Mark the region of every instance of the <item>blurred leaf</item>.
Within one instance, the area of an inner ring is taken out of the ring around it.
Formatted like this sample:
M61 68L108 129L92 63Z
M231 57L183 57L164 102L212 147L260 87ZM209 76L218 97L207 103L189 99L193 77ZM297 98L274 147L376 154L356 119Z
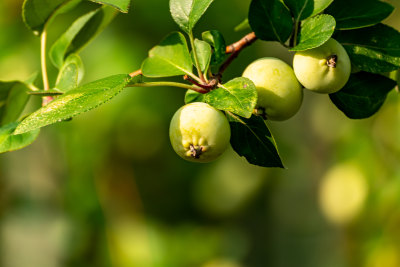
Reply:
M52 46L49 51L49 55L52 62L57 68L61 68L63 64L65 57L69 47L76 36L79 32L89 21L92 17L100 11L100 9L97 9L86 14L80 17L76 20L74 22L59 38Z
M195 102L206 102L205 95L192 90L187 90L186 94L185 95L185 104L187 104Z
M25 147L31 144L38 137L39 133L39 129L34 130L26 133L15 135L13 133L19 123L17 122L13 122L1 127L0 130L0 153L8 152L10 151L14 151Z
M65 54L64 53L64 58L70 54L77 53L86 45L98 34L113 20L117 13L114 8L108 6L104 6L100 8L80 30L72 40L72 41L69 45L67 50Z
M396 82L388 78L381 75L364 72L360 72L351 75L347 84L338 92L329 95L333 103L348 117L354 119L360 119L369 117L378 111L383 104L388 93L396 86Z
M255 33L258 38L265 41L277 41L284 44L291 34L292 33L293 25L292 17L289 10L285 7L283 3L278 0L252 0L250 7L249 13L248 17L250 26Z
M70 54L66 60L60 70L56 82L55 89L60 90L58 91L64 92L68 91L78 86L84 75L83 64L79 56L75 54Z
M200 39L195 39L194 42L195 48L199 62L202 72L206 72L208 70L210 63L212 50L211 52L211 47L207 42L199 40ZM193 64L194 64L195 60L194 59L193 51L192 50L191 56Z
M226 53L226 45L225 40L223 36L219 31L215 30L210 30L212 31L207 31L202 33L202 39L208 43L213 47L213 51L211 60L211 64L214 65L218 65L224 61L225 59Z
M245 19L239 24L234 28L234 31L239 32L237 31L251 30L251 28L247 17L246 19Z
M278 167L282 168L284 167L277 149L276 143L265 122L261 117L253 115L248 119L237 116L228 112L227 115L231 128L231 144L233 149L241 156L245 157L249 163L260 166L267 167Z
M232 80L205 94L205 99L207 103L218 109L231 112L240 116L248 118L250 117L254 109L257 102L257 93L256 88L253 82L248 79L243 77L239 77Z
M333 37L342 44L348 53L352 63L354 65L361 70L374 73L378 73L389 72L400 68L400 33L396 30L384 24L377 24L377 25L370 27L353 30L339 31Z
M20 124L15 131L15 134L21 134L51 124L65 120L95 108L109 100L122 91L123 88L127 85L130 80L130 76L123 74L115 75L92 82L69 91L28 116Z
M334 18L329 15L322 14L305 20L301 28L298 40L298 44L293 48L289 50L296 51L301 51L310 49L315 48L320 46L330 39L330 38L334 32L336 23Z
M319 13L326 9L333 1L334 0L314 0L314 8L313 12L311 16L317 15Z
M30 90L23 82L15 81L9 82L0 82L0 117L1 125L3 125L16 121L19 117L24 109L29 99L29 95L26 93Z
M289 8L293 15L295 21L300 21L310 17L313 12L314 8L314 0L284 0L284 2L288 8Z
M187 33L191 32L195 25L205 12L214 0L170 0L169 5L170 3L170 11L173 18L180 28Z
M144 76L151 77L165 77L181 75L188 74L192 74L192 62L185 37L181 33L177 32L173 32L166 37L160 44L152 48L149 52L149 57L143 62L142 67L142 72Z
M389 16L393 11L394 7L389 4L380 1L372 0L335 0L327 9L325 13L329 14L335 17L337 24L337 29L353 29L365 27L374 25L380 22Z
M131 0L89 0L91 1L102 4L109 5L124 13L128 13L131 2Z

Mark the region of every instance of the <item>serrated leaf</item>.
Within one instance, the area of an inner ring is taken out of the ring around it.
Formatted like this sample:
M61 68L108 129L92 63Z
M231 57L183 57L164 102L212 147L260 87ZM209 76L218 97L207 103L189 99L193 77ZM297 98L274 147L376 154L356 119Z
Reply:
M197 54L197 57L199 61L200 68L204 74L205 73L206 73L210 65L211 59L211 54L212 52L211 47L207 42L199 40L200 39L195 39L194 42L195 50ZM195 64L194 55L192 50L191 55L192 61L195 66Z
M374 73L389 72L400 68L400 33L396 30L384 24L377 24L377 25L370 27L353 30L343 31L339 31L335 34L334 38L342 44L346 50L351 60L352 64L361 70Z
M249 118L251 115L256 105L257 101L257 91L255 86L253 82L246 78L242 77L238 77L222 85L206 94L205 95L205 100L207 103L220 110L228 111L243 117Z
M66 60L60 70L56 82L55 89L56 89L62 92L66 92L74 88L76 88L81 81L84 75L83 64L79 56L75 54L70 54Z
M305 20L302 26L298 39L298 44L293 48L289 50L294 51L302 51L318 47L320 46L330 39L334 32L336 23L334 18L330 15L322 14Z
M170 3L170 10L172 17L181 29L187 33L190 33L198 21L203 15L208 8L214 0L170 0L169 5Z
M131 0L90 0L90 1L102 4L111 6L124 13L128 13L130 5Z
M202 39L208 43L213 47L213 51L211 60L211 64L214 65L218 65L222 63L225 59L226 53L226 45L225 40L223 36L219 31L215 30L210 30L212 31L207 31L202 33Z
M123 88L128 84L131 79L129 75L122 74L120 75L115 75L99 80L90 83L71 90L47 104L24 119L20 124L15 131L15 134L20 134L34 130L51 124L71 118L75 116L93 109L106 102L122 91Z
M27 93L29 90L27 86L23 82L15 81L9 82L0 82L0 125L4 125L15 121L19 118L29 99L29 95Z
M236 153L246 158L249 163L264 167L277 167L284 168L282 161L279 155L275 141L264 120L260 117L254 115L247 119L228 113L227 115L231 129L231 144Z
M61 68L63 64L65 57L69 47L73 41L76 36L89 21L94 15L98 13L101 9L97 9L86 14L80 17L72 23L72 24L58 39L52 46L49 51L49 56L52 62L57 68Z
M192 62L185 37L181 33L177 32L173 32L163 39L160 44L156 46L149 51L149 57L143 62L142 67L142 72L144 76L151 77L167 77L188 74L192 74Z
M313 12L311 16L317 15L319 13L325 10L333 1L334 0L314 0L314 8Z
M45 25L49 20L53 14L66 0L25 0L22 9L22 13L23 19L27 27L31 30L37 35L41 33Z
M314 0L283 0L286 5L290 10L291 11L295 21L300 21L310 17L314 10Z
M25 147L31 144L38 137L39 133L39 129L37 129L33 131L22 134L14 135L14 131L18 125L20 123L16 122L13 122L1 127L0 130L0 153L8 152L17 150Z
M187 91L185 95L185 104L187 104L195 102L206 102L205 99L205 94L202 94L192 90L187 90Z
M325 13L329 14L335 17L337 24L337 29L353 29L371 26L376 24L380 22L389 16L393 11L394 7L387 3L375 0L336 0L326 9Z
M283 3L278 0L252 0L249 11L248 17L250 26L255 33L258 38L265 41L277 41L284 44L291 34L293 26L292 16L289 11L284 5Z
M381 75L364 72L360 72L351 75L347 84L340 91L329 95L333 103L348 117L354 119L363 119L371 116L377 112L383 104L388 93L396 86L396 82L388 78Z

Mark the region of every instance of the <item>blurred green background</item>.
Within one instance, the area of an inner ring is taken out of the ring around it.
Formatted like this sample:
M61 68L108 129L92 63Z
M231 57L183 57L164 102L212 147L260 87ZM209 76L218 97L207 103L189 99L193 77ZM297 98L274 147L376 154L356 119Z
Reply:
M174 152L169 144L168 129L170 118L183 103L184 90L175 88L127 88L113 100L97 109L66 122L44 128L34 144L22 150L0 155L0 267L110 266L151 267L246 267L270 266L277 267L400 267L400 104L398 92L392 91L380 112L366 120L350 120L337 110L326 95L318 95L307 92L300 112L288 121L269 124L279 146L286 169L268 169L250 165L230 149L216 162L209 164L196 164L183 161ZM149 49L170 32L178 29L170 16L167 0L134 0L129 14L121 14L81 53L86 69L85 83L114 74L131 72L139 68ZM39 41L23 24L21 17L22 0L0 0L0 80L26 79L40 68ZM228 43L239 40L246 32L234 32L233 28L246 17L250 0L217 0L211 7L194 31L199 36L203 30L216 29L223 33ZM259 57L276 56L290 63L293 55L276 43L257 42L244 51L226 72L226 80L240 75L246 66ZM49 42L53 42L77 15L73 12L60 16L54 23L49 34ZM400 30L400 13L397 9L385 22ZM50 78L53 82L57 72L50 65ZM400 8L399 0L391 0L392 4Z

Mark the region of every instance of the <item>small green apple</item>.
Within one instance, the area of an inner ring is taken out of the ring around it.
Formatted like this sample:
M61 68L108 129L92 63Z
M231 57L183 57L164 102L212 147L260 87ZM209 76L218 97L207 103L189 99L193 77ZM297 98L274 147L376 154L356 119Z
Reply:
M301 105L303 97L303 92L302 87L296 78L292 68L280 59L270 57L266 57L257 60L250 64L245 70L242 76L248 78L253 81L257 89L258 95L257 110L263 110L265 117L270 120L282 121L288 119L297 113Z
M181 157L186 160L194 162L209 162L214 160L220 156L228 147L230 140L230 127L227 119L223 113L206 103L198 102L194 102L186 105L180 108L174 115L171 121L169 132L171 144L176 153Z
M305 88L318 93L325 93L327 94L339 91L347 82L350 76L351 70L351 63L346 51L340 43L331 38L325 43L319 47L303 51L300 51L295 54L293 61L293 67L296 77Z

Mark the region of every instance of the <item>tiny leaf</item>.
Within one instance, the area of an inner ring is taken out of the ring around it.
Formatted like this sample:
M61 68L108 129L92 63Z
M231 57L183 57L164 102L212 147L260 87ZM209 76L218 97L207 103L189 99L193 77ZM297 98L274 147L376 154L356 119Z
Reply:
M8 152L17 150L25 147L31 144L38 137L39 133L39 129L38 129L28 132L21 134L14 135L13 133L19 123L17 122L13 122L1 127L0 130L0 153Z
M149 52L149 57L143 62L142 67L142 72L144 76L151 77L167 77L188 74L192 74L192 62L185 37L181 33L177 32L173 32L166 37L161 43L153 48Z
M225 59L226 53L226 45L225 40L223 36L219 31L215 30L210 30L212 31L207 31L202 33L202 39L210 44L213 48L213 52L211 60L211 64L214 65L218 65L222 63Z
M186 94L185 95L185 104L187 104L195 102L206 102L205 99L205 94L202 94L192 90L187 90Z
M234 31L238 32L239 31L250 30L251 28L247 17L246 19L244 19L241 23L236 26L235 25Z
M264 120L260 117L254 115L247 119L228 113L227 115L231 129L231 144L236 153L246 158L249 163L264 167L278 167L282 168L284 167L281 159L279 155L275 141Z
M322 14L305 20L303 24L299 35L298 42L297 46L296 46L290 50L295 51L301 51L310 49L315 48L320 46L330 39L334 32L336 23L334 18L329 15Z
M391 79L381 75L364 72L360 72L351 75L347 84L338 92L329 95L333 103L348 117L354 119L360 119L369 117L378 111L384 102L388 93L396 86L396 82Z
M40 97L47 96L58 96L64 94L64 93L58 90L54 89L49 89L51 90L46 90L32 91L28 92L29 95L40 96Z
M250 6L249 13L248 17L250 26L255 33L258 38L265 41L277 41L284 44L291 34L293 26L292 16L289 11L280 0L252 0Z
M69 91L28 116L20 124L15 131L15 134L21 134L27 132L61 121L71 118L75 116L93 109L109 100L119 93L127 85L131 78L128 75L123 74L119 75L115 75L99 80L92 82Z
M375 0L335 0L327 9L325 13L329 14L335 17L337 24L337 29L353 29L365 27L374 25L380 22L384 19L388 17L393 11L394 7L387 3Z
M288 7L292 13L294 17L295 21L300 21L305 19L309 17L313 13L314 7L314 0L284 0L284 2Z
M229 111L240 116L248 118L250 117L256 105L257 101L257 93L256 88L253 82L248 79L243 77L239 77L232 80L205 94L205 101L209 104L220 110Z
M311 16L317 15L319 13L325 10L333 1L334 0L314 0L314 8L313 12Z
M79 56L75 54L71 54L66 60L60 70L56 82L55 89L60 90L58 91L64 92L68 91L78 86L84 75L83 64Z
M194 43L195 47L195 49L201 70L205 73L208 69L210 64L212 50L211 52L211 47L207 42L196 39L195 39ZM191 56L193 64L194 64L195 60L194 59L193 51L192 50Z
M180 28L187 33L191 32L195 25L205 12L214 0L170 0L169 5L170 3L170 11L173 18Z
M107 5L111 6L124 13L128 13L130 5L131 0L89 0L98 3Z

